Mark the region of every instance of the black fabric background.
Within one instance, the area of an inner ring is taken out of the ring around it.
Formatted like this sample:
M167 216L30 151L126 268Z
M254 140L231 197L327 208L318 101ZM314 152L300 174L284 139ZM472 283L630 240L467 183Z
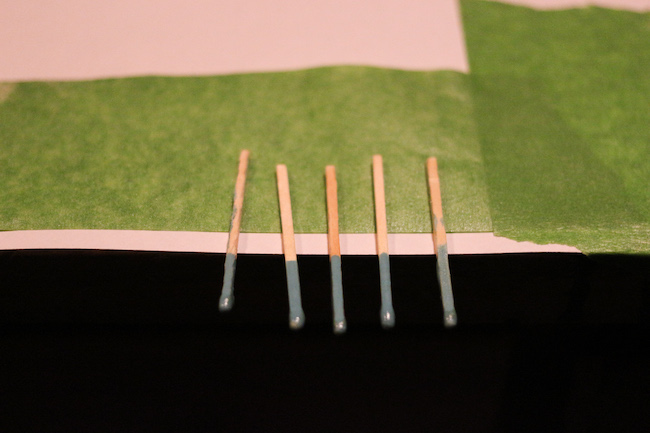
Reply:
M444 330L433 257L391 257L396 328L386 333L379 326L379 285L377 257L343 257L343 279L348 331L345 336L332 335L328 258L323 256L298 257L307 327L299 332L290 332L283 258L279 256L239 256L233 312L217 313L224 255L89 251L0 251L0 395L2 432L54 431L81 432L152 431L362 431L511 432L536 431L650 431L650 257L603 256L590 258L571 254L541 254L450 257L459 326L454 330Z

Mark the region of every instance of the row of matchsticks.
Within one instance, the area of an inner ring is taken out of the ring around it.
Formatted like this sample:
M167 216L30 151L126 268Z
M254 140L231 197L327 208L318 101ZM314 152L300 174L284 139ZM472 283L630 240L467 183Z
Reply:
M302 306L287 167L283 165L277 165L276 170L282 232L282 242L285 259L290 313L289 318L290 329L298 330L304 326L305 318ZM443 219L439 178L436 158L427 158L427 172L433 228L433 240L437 266L437 272L444 312L444 323L446 327L454 327L457 322L450 276L446 235ZM374 155L372 161L376 224L376 244L379 261L381 300L380 321L383 328L392 328L395 324L395 315L393 310L388 246L388 238L384 186L383 163L381 155ZM333 329L335 333L344 333L347 328L344 309L339 236L337 186L335 167L330 165L325 168L328 229L328 250L330 259L333 315ZM224 276L222 292L219 303L219 311L229 311L233 306L234 300L233 291L237 252L249 155L249 150L243 150L240 155L238 174L236 182L230 230L224 268Z

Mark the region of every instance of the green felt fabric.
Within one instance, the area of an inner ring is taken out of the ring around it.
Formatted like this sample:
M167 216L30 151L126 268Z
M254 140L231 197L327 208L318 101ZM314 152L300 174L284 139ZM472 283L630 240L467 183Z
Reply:
M31 229L123 229L228 231L239 149L251 149L251 155L242 224L243 232L276 232L280 229L274 165L284 162L289 170L296 232L326 232L324 169L327 164L337 165L341 232L374 232L371 157L376 152L384 155L388 223L390 232L426 232L431 230L424 164L428 156L438 156L447 229L458 232L491 231L491 225L481 155L472 117L468 77L455 72L409 72L363 67L335 67L293 72L186 78L149 77L82 82L22 83L4 92L7 96L0 106L0 228L6 230Z
M594 8L546 12L489 2L462 1L462 9L471 70L475 115L485 162L493 224L496 233L515 239L568 244L589 252L650 253L650 15Z

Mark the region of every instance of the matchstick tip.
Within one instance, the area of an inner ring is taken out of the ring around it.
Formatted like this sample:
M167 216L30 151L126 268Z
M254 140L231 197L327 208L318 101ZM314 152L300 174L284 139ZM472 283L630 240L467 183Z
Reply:
M450 311L445 311L444 318L444 324L446 328L451 328L456 326L457 324L457 317L455 309Z
M437 159L434 157L428 157L426 163L429 174L429 176L433 176L437 177L437 172L438 168L437 163ZM436 173L435 175L433 174Z
M335 334L342 334L346 332L347 328L347 323L345 319L343 320L334 322L333 330Z
M229 311L232 309L234 302L234 296L229 296L221 297L221 298L219 302L219 311L224 312Z
M297 330L301 329L304 325L305 321L304 314L300 314L293 317L290 317L289 324L290 328L293 330Z
M387 329L393 328L395 324L395 318L394 311L391 309L386 309L381 312L380 317L381 324L382 328Z

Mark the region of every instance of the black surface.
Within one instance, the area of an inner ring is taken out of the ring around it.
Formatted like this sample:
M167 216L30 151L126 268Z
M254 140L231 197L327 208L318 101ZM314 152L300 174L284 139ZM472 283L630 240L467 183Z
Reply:
M377 257L342 257L348 334L332 336L328 258L299 257L306 329L290 333L283 261L281 256L239 256L233 312L217 313L224 255L75 251L17 251L0 253L1 364L2 368L0 431L478 431L650 431L650 257L588 257L566 254L452 256L450 261L459 321L457 329L444 330L433 257L392 257L391 266L397 327L388 333L379 327L379 285Z

